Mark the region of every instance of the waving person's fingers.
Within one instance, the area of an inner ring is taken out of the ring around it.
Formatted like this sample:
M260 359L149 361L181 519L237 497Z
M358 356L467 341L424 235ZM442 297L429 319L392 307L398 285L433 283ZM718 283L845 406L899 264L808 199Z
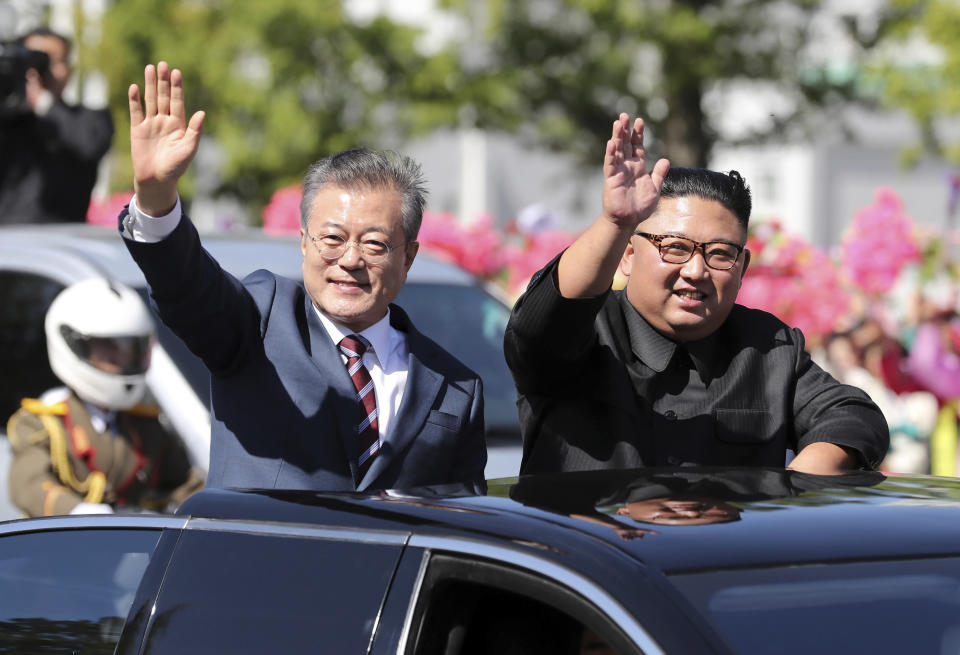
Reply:
M606 142L606 147L603 165L603 172L605 177L608 177L613 174L618 161L618 146L614 137L612 137Z
M202 134L203 123L205 118L205 111L197 111L191 118L187 127L187 133L193 141L193 151L195 152L199 142L199 139Z
M156 69L152 64L148 64L145 68L144 99L145 105L145 117L157 116L157 73Z
M625 113L621 113L619 117L620 130L622 142L621 149L625 160L630 160L633 156L633 146L631 140L631 130L629 116Z
M637 117L634 122L631 139L634 155L642 157L645 155L643 142L644 138L644 122L642 118Z
M658 194L662 187L665 178L670 168L670 162L666 159L661 159L657 161L651 174L651 179Z
M130 122L132 128L140 124L144 118L140 98L139 87L135 84L131 84L128 88L128 99Z
M182 72L178 69L173 69L170 74L170 115L183 121L185 120L185 105L182 78Z
M166 61L160 61L157 67L157 75L158 79L157 88L157 111L158 115L164 116L170 114L170 97L171 89L170 68Z

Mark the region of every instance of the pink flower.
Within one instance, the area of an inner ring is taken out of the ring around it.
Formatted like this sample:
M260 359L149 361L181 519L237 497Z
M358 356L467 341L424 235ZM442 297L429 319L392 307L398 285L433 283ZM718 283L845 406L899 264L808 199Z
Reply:
M885 293L891 289L904 265L919 258L920 254L914 236L914 225L912 219L904 214L901 201L893 189L881 188L876 191L873 204L858 211L845 236L841 247L844 273L868 295L877 295Z
M262 211L263 225L263 230L268 233L277 235L284 234L299 233L300 223L299 207L302 196L302 190L300 185L296 184L279 189L273 193L269 202Z
M461 228L454 214L425 211L418 237L421 249L441 259L451 262L457 262L462 248L462 241Z
M575 240L575 236L559 231L554 230L535 233L526 236L524 242L519 246L512 246L507 253L509 272L507 284L510 294L520 294L534 273L545 265Z
M761 235L752 233L748 241L752 259L738 296L739 304L770 312L792 327L800 328L809 339L815 340L829 333L846 313L850 305L849 294L843 286L839 269L826 254L800 238L782 233L778 224L760 224L763 229Z
M133 197L134 193L130 191L112 193L106 200L101 201L93 197L88 207L86 219L88 223L116 228L118 224L118 218L120 213Z
M496 229L493 218L488 214L481 215L471 224L462 226L453 214L425 211L418 239L422 250L442 259L455 263L475 275L489 279L498 276L506 264L502 234Z

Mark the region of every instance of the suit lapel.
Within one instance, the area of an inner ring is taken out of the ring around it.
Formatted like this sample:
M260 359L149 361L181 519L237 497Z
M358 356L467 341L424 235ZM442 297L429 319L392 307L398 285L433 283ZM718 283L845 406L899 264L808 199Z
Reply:
M381 446L381 450L364 477L358 486L358 490L365 490L375 482L378 476L393 464L421 431L437 396L440 392L444 381L443 375L434 370L423 357L428 350L422 346L420 334L413 328L405 314L394 305L391 309L392 324L406 334L409 353L408 358L408 374L401 404L389 437Z
M307 321L309 328L310 349L313 361L319 370L322 380L320 384L328 384L332 392L326 396L331 399L335 414L337 436L343 445L351 475L355 480L357 471L357 437L356 433L357 415L356 391L349 377L338 349L324 328L312 305L309 296L305 294Z

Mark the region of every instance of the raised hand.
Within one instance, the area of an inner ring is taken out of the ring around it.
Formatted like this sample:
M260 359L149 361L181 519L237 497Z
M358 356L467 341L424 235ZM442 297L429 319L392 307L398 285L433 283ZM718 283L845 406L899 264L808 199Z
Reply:
M203 111L195 112L187 124L185 114L182 75L178 69L171 70L166 62L160 61L157 66L147 65L145 69L144 104L141 108L140 90L135 83L128 88L130 122L131 152L134 175L134 187L139 208L150 215L159 216L167 213L175 207L177 196L177 183L196 153L198 147L205 115Z
M631 130L629 115L622 113L613 125L611 138L607 142L603 168L604 180L602 199L603 215L619 227L626 227L631 229L653 212L658 202L661 186L670 166L668 159L660 159L651 172L647 173L643 140L644 123L640 117L636 118Z

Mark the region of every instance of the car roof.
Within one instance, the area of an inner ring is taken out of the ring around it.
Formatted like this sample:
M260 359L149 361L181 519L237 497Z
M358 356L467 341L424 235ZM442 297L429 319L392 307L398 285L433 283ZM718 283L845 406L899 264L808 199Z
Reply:
M83 223L72 224L16 225L0 226L0 248L7 260L14 258L26 270L46 271L51 265L51 255L55 254L57 267L64 283L100 275L137 287L144 286L143 277L124 245L116 229ZM302 279L299 237L291 235L271 235L254 228L237 228L225 231L201 232L203 244L224 268L240 278L262 267L292 279ZM432 282L459 285L478 285L476 278L456 265L421 251L408 274L408 281L423 283Z
M205 490L188 499L179 512L194 517L255 521L284 522L450 536L521 545L552 556L596 560L598 544L606 553L618 552L640 565L672 573L832 562L960 555L960 480L927 476L886 476L871 471L842 476L812 476L781 469L733 469L687 468L584 472L526 476L491 482L487 496L471 495L455 485L376 495L294 491L247 491ZM615 522L595 519L616 516L616 509L635 498L692 495L720 498L739 509L738 520L706 525L662 525L617 517ZM643 537L624 538L615 525L647 531Z

